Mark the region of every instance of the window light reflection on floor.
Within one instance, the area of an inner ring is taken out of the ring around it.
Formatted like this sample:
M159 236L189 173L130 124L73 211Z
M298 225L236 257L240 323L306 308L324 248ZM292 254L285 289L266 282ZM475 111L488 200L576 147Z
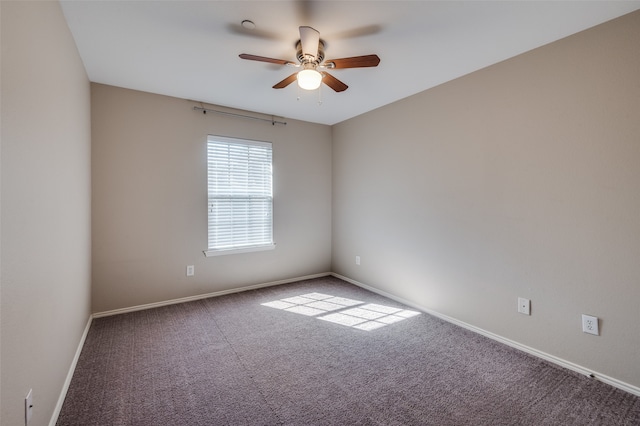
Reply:
M361 301L319 293L309 293L302 295L278 300L261 304L261 305L299 314L316 317L319 319L362 330L370 331L420 314L419 312L375 304L367 304Z

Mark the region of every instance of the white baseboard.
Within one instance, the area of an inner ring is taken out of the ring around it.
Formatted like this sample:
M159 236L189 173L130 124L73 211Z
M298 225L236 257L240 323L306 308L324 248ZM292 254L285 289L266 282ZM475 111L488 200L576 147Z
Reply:
M214 297L251 290L284 284L305 280L317 278L332 275L331 271L312 275L311 275L259 284L237 288L215 292L192 296L164 301L140 305L118 309L95 313L91 317L96 318L143 310L169 305L182 303Z
M360 287L416 309L489 338L552 363L584 375L598 380L640 397L640 387L635 386L598 372L593 371L587 368L555 356L530 347L464 322L424 307L402 298L370 286L338 274L334 273L330 275Z
M77 364L92 322L92 316L89 316L88 320L82 335L75 354L66 377L62 390L49 423L49 426L55 426L62 408L68 390Z

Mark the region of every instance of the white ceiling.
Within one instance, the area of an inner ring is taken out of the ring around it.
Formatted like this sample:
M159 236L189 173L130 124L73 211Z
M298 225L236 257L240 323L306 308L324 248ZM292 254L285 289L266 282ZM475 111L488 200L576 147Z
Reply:
M283 117L325 124L334 124L572 34L640 8L640 1L290 1L85 1L61 1L63 10L91 81ZM309 25L318 30L326 44L326 59L375 54L382 58L378 68L341 69L330 72L349 86L347 91L337 94L324 85L320 94L299 89L295 83L277 91L272 86L296 70L289 67L239 59L238 54L245 53L295 61L295 46L301 25ZM239 25L246 18L257 24L252 32Z

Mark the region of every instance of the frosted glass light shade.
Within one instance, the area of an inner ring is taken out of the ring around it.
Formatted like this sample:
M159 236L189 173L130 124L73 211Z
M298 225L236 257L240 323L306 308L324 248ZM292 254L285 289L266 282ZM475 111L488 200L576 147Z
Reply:
M306 90L314 90L318 88L321 84L322 79L322 75L317 71L313 69L307 69L300 71L297 75L297 79L299 87Z

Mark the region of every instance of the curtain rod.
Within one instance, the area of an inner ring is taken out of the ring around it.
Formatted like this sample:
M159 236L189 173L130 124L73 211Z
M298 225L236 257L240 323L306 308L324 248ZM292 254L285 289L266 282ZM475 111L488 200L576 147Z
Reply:
M229 112L210 109L202 107L194 106L192 110L198 111L202 111L204 115L209 112L225 115L237 117L250 119L268 122L273 125L278 124L286 125L287 123L282 121L278 121L273 119L269 119L258 117L256 117L234 113Z

